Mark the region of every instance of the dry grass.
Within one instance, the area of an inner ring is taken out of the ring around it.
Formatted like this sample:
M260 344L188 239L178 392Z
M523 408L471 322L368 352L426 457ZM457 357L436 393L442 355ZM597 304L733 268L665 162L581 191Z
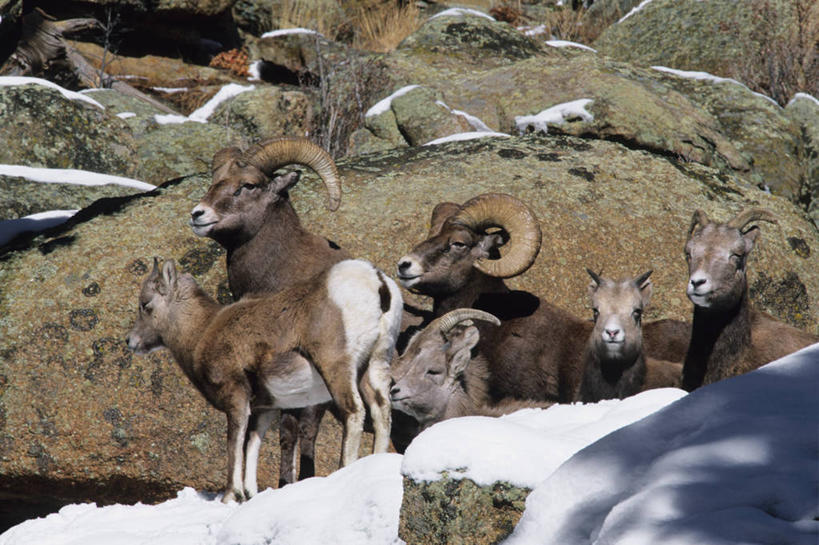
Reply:
M422 22L419 9L414 2L408 2L405 6L401 6L396 2L388 2L372 8L359 7L355 17L357 29L356 46L363 49L379 52L387 52L395 49L401 41L419 28Z

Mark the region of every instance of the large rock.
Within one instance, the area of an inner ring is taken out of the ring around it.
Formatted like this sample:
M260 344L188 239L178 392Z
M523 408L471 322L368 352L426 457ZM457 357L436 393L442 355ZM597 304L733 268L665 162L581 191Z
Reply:
M812 96L805 94L797 94L786 106L786 115L799 125L803 136L803 156L806 167L805 172L808 182L802 195L803 201L808 203L808 212L819 229L819 100Z
M43 234L26 249L7 253L0 264L0 493L59 500L148 501L170 496L183 485L217 490L225 479L224 419L203 400L163 351L140 358L128 352L123 339L134 319L137 290L155 255L176 259L184 270L194 273L207 291L228 300L222 252L214 243L193 237L184 220L208 186L208 176L194 176L172 183L156 193L97 203L62 229ZM623 275L654 268L655 297L646 318L688 318L692 309L684 293L687 271L681 253L692 211L701 207L711 218L726 219L750 203L770 209L780 218L779 226L762 225L763 235L748 266L754 304L813 332L819 331L819 273L814 265L819 233L789 201L747 186L711 168L657 156L612 142L534 135L392 150L340 162L345 194L339 211L328 214L321 184L311 173L290 193L306 227L332 238L358 256L368 258L391 274L397 259L426 235L431 207L443 200L462 201L489 190L512 193L530 204L542 222L545 243L532 269L509 283L542 295L581 316L587 316L585 266ZM324 425L318 450L320 474L335 469L338 458L338 430ZM262 453L260 483L266 487L277 481L276 435L272 433ZM407 293L407 300L423 306L429 302Z
M0 163L15 164L37 167L82 169L102 173L133 177L137 166L134 160L136 146L124 121L110 114L103 108L78 98L76 94L70 99L58 90L41 84L31 83L23 85L0 86L0 132L3 136L3 145L0 149Z

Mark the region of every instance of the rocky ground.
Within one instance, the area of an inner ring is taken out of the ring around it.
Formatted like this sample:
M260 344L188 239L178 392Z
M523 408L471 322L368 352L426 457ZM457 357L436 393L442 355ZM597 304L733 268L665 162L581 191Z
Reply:
M701 208L714 218L728 218L747 205L763 206L779 216L779 226L767 226L749 267L752 300L758 306L799 327L819 333L819 229L819 102L806 93L780 105L730 78L724 58L741 59L751 38L731 33L732 23L716 7L736 3L658 0L616 24L638 2L595 2L585 17L611 23L589 50L527 35L510 24L463 12L430 19L390 53L374 54L308 33L261 37L275 26L267 0L160 1L149 9L140 1L35 3L59 19L106 14L103 6L113 6L125 29L119 55L106 65L108 73L144 92L157 103L109 88L86 93L97 106L38 84L0 86L0 164L73 169L125 176L161 186L149 194L118 186L91 187L39 184L0 172L0 219L11 219L56 208L82 210L61 228L16 239L0 253L0 504L36 509L69 501L151 501L169 497L183 486L218 490L224 475L223 419L202 400L164 352L140 358L128 352L123 339L134 318L136 291L154 255L175 259L211 292L229 301L221 249L193 236L186 217L207 188L213 152L231 143L247 144L271 136L310 135L338 156L344 187L341 209L328 215L318 181L308 172L291 196L306 225L392 273L397 259L426 235L431 207L444 200L460 202L485 191L509 192L529 203L541 221L545 241L534 267L511 282L585 317L585 266L625 275L653 268L654 298L648 319L689 317L682 246L693 210ZM0 0L0 56L13 52L24 7L20 0ZM197 122L164 123L168 108L180 116L191 115L229 83L247 88ZM337 424L327 419L318 446L320 474L335 470L340 439ZM97 65L106 51L98 34L73 36L69 46ZM673 47L644 29L665 20L690 21ZM264 486L276 482L278 459L273 436L264 449L259 482ZM206 67L215 52L243 47L247 55L226 68ZM438 138L474 131L504 134L426 146ZM547 121L526 121L547 109L580 100L584 108L562 108ZM658 64L678 70L710 72L719 78L692 79L691 74L657 69ZM556 9L550 2L525 3L534 15ZM408 301L423 308L429 302L406 293ZM708 27L714 21L725 20L727 31ZM429 2L429 15L445 7Z

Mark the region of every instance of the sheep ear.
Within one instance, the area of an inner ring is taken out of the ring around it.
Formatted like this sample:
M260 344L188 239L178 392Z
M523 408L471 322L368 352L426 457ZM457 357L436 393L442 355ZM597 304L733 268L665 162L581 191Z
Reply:
M271 182L270 187L273 192L280 194L288 190L298 183L300 176L300 171L295 171L284 175L275 177Z
M586 267L586 271L592 279L588 287L588 292L590 296L594 295L602 282L602 278L596 273L595 273L590 269Z
M159 290L162 295L166 295L175 288L177 279L177 271L173 260L168 260L163 264L162 271L162 278L159 284Z
M452 378L456 378L464 372L471 358L471 351L478 342L480 338L479 332L471 320L465 320L451 329L445 336L451 345L447 351L449 355L449 374Z
M754 248L756 241L761 233L759 226L754 225L741 235L744 241L745 245L745 253L748 254Z
M648 305L653 291L653 286L649 278L653 271L654 270L650 270L634 279L634 283L639 289L641 293L642 302L644 307Z

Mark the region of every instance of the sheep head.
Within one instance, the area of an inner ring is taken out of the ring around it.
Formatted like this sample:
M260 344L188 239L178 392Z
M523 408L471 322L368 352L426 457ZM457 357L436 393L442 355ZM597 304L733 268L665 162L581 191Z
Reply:
M160 269L158 258L154 258L154 263L152 271L143 281L140 289L137 319L133 327L125 339L129 348L139 354L144 354L162 348L164 344L161 333L168 321L169 315L169 302L173 300L178 286L178 275L173 260L167 260Z
M299 174L295 172L280 176L273 176L276 170L289 164L300 164L310 167L322 178L328 191L328 209L337 210L341 196L341 188L337 170L330 156L320 147L305 139L277 139L267 141L254 146L244 152L234 147L222 149L215 154L213 162L212 184L198 205L192 210L190 225L196 235L209 237L221 242L227 239L243 239L252 238L262 226L271 205L289 202L288 190L298 182Z
M453 395L468 390L467 395L481 397L474 401L484 402L487 395L486 376L479 377L472 373L471 380L465 378L467 368L472 360L472 353L480 338L478 330L471 320L481 320L500 325L500 321L494 315L475 309L457 309L437 318L411 340L406 350L391 368L393 383L390 394L393 408L409 414L423 424L442 420Z
M507 194L489 193L475 197L460 206L454 203L440 203L433 211L428 239L414 247L410 253L399 260L397 275L404 287L431 296L455 293L467 283L475 270L496 278L508 278L522 273L532 265L540 249L541 233L539 223L533 213L523 202Z
M635 278L617 281L603 277L587 269L592 281L589 286L589 296L595 324L591 338L591 344L595 351L606 360L624 361L628 362L633 361L642 349L642 331L641 322L643 313L650 300L652 289L652 284L649 277L653 271L649 271Z
M697 210L693 216L685 249L685 256L689 266L689 280L686 290L688 297L697 307L719 311L736 306L747 291L746 265L748 256L760 234L759 226L752 224L760 220L776 224L777 220L773 214L766 210L754 208L745 210L726 223L720 223L710 220L704 212Z

